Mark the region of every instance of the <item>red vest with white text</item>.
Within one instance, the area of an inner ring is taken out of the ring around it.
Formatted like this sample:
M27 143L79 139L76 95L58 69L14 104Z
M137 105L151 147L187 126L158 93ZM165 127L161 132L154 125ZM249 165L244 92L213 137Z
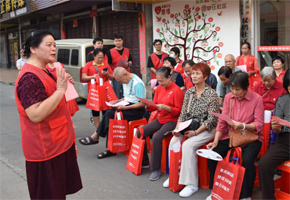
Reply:
M35 74L39 78L43 84L45 88L45 92L48 98L55 92L57 84L54 80L41 69L29 64L25 64L22 69L16 81L15 86L15 97L20 119L20 123L22 136L22 145L24 156L27 161L36 161L36 162L48 160L57 156L66 151L71 147L74 142L75 138L75 134L70 114L66 104L65 97L62 99L56 109L42 121L38 123L32 122L28 117L25 111L17 94L17 89L18 83L22 76L27 72Z
M152 62L154 66L155 71L156 70L163 66L163 59L166 57L168 57L168 54L163 52L162 53L161 61L155 53L153 53L150 55ZM156 73L155 75L152 71L151 73L151 79L156 79Z
M112 60L112 64L111 67L113 71L114 71L114 70L117 66L119 60L121 59L128 58L129 60L129 49L128 49L124 47L124 49L122 55L122 57L116 48L114 48L110 49L111 56ZM130 71L129 66L125 68L129 73Z

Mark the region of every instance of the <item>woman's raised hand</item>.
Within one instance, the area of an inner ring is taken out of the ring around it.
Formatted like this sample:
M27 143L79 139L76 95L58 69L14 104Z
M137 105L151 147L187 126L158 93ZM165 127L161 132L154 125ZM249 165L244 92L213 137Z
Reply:
M55 69L57 70L57 90L63 90L65 92L67 88L67 81L69 76L65 71L63 68L59 68Z

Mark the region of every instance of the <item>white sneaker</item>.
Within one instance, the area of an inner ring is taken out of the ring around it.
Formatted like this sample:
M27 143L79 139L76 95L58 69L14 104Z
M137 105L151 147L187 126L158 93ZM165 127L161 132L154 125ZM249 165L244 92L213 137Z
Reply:
M165 188L168 188L169 186L169 177L163 184L164 189Z
M193 194L198 191L198 187L196 187L191 185L187 185L179 194L180 197L188 197L192 195Z
M211 195L210 195L205 199L208 200L212 200Z

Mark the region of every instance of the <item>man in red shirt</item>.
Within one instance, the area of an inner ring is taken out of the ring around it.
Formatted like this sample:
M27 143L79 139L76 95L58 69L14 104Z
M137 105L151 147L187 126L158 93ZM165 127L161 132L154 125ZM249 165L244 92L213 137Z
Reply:
M117 67L123 67L129 72L130 72L130 68L132 65L132 57L130 53L128 48L123 47L123 36L120 34L115 34L114 37L114 41L115 47L109 50L107 54L108 58L108 62L114 72L114 70ZM113 88L116 94L119 99L121 98L122 90L122 86L119 82L114 79L113 80ZM122 66L117 66L120 59L128 59L128 61Z

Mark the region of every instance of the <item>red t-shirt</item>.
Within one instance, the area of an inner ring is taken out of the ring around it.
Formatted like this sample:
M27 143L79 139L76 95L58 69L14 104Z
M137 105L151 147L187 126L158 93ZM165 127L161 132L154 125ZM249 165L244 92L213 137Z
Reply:
M283 81L286 71L284 70L283 69L279 76L276 77L276 80L282 83L283 83Z
M269 88L266 88L262 82L259 83L255 86L254 91L255 92L262 96L263 100L264 110L274 110L277 99L284 94L286 94L287 93L285 89L283 87L282 83L278 81L276 81L274 85L271 87L270 92L267 93L268 89Z
M154 104L163 104L171 107L171 112L169 112L165 110L161 110L163 111L158 110L157 119L161 125L171 121L177 122L177 120L180 114L183 102L184 97L183 93L179 87L173 82L171 82L171 84L166 88L165 88L160 85L157 86L153 101ZM149 111L153 111L157 108L152 106L148 108Z
M103 63L100 65L96 65L99 72L99 73L96 70L93 64L95 62L93 61L87 63L86 64L83 69L83 73L85 73L89 76L94 76L92 75L98 74L100 73L100 77L103 78L103 82L108 81L108 77L106 75L102 74L102 70L105 68L109 68L108 69L109 74L113 74L113 72L109 64L107 63ZM89 91L91 83L92 82L88 81L88 91Z

